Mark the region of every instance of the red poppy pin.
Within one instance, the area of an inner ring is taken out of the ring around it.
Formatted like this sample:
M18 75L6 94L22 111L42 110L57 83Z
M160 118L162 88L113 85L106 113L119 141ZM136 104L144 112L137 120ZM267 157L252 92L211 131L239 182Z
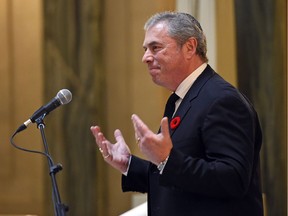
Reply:
M179 125L181 121L180 117L178 116L176 117L174 117L171 121L170 123L170 127L172 130L176 129Z

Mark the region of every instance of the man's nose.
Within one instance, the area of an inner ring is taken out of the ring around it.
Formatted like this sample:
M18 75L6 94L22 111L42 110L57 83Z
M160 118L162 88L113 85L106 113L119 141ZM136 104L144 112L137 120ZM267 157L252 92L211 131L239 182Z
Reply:
M148 63L153 61L153 57L152 53L148 50L146 50L142 58L142 62L144 63Z

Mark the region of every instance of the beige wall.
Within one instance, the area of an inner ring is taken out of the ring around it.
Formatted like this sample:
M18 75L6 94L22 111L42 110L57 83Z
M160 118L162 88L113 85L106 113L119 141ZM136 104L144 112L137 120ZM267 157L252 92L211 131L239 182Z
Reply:
M216 35L217 41L216 39L217 67L217 72L222 75L225 79L237 87L237 76L236 53L236 31L234 11L234 0L216 0L216 28L217 30Z
M27 213L36 214L41 214L43 205L43 168L42 170L43 160L42 156L32 154L17 150L10 145L9 138L12 134L41 104L42 88L41 37L41 1L33 0L1 0L0 4L0 94L1 103L0 110L0 162L1 166L0 173L0 214L8 213L19 214ZM16 137L15 141L18 145L32 149L41 149L42 145L38 130L33 126L20 134Z

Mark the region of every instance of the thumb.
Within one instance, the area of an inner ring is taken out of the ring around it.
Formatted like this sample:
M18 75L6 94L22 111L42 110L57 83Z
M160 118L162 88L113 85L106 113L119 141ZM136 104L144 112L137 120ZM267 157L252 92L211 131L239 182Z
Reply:
M118 129L116 129L114 133L114 136L117 142L123 141L124 139L122 134L120 130Z

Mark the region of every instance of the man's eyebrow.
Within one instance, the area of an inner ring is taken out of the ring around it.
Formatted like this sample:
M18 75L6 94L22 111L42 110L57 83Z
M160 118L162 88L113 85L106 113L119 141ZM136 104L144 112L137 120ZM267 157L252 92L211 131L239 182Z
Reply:
M143 44L143 48L145 48L149 46L154 46L152 45L160 44L160 43L156 41L153 41L149 42L149 43L145 45L146 44Z

